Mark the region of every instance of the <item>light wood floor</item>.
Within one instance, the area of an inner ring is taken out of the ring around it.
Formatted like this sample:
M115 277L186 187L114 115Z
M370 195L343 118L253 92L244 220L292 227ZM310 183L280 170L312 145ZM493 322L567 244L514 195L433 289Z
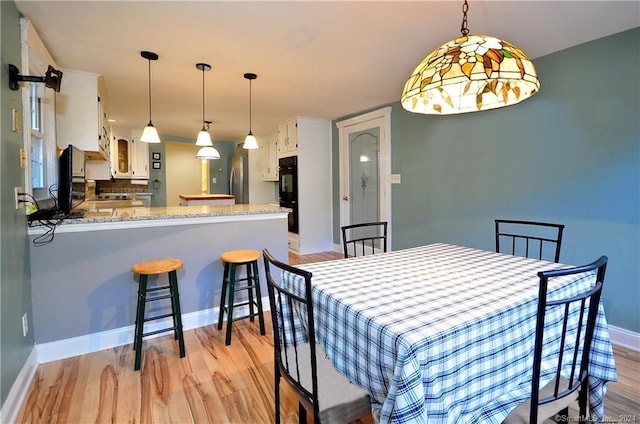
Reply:
M248 423L274 423L273 350L270 316L266 315L267 335L260 337L257 324L246 320L235 322L231 346L224 346L224 331L218 331L213 325L184 332L187 356L179 359L177 344L170 335L144 340L142 371L133 371L134 354L131 345L127 345L40 365L37 371L17 419L18 423ZM609 390L605 398L606 422L640 422L640 352L614 347L618 372L619 382L609 384ZM282 413L283 423L297 423L297 401L283 384ZM290 262L296 264L338 258L339 254L329 253L305 256L291 255ZM371 423L371 416L364 418L361 423Z

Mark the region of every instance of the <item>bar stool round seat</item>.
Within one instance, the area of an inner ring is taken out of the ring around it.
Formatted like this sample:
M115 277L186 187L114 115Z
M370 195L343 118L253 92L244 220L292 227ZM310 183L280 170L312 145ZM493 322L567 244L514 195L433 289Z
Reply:
M235 250L231 251L228 251L221 254L221 260L224 262L238 264L244 264L249 262L258 261L261 256L261 252L254 250Z
M245 249L228 251L222 253L220 257L224 265L224 270L220 303L219 309L218 330L222 330L224 318L226 312L227 319L225 345L230 345L231 341L232 326L232 322L248 318L253 322L255 316L258 316L261 336L265 334L265 329L261 294L260 287L258 267L258 262L261 257L261 253L257 250ZM250 312L246 315L240 316L234 316L234 308L248 306ZM236 302L235 294L242 291L246 291L248 295L248 300L240 302ZM237 267L246 266L246 277L242 278L238 278L237 273Z
M174 331L174 338L178 341L181 358L185 356L185 350L178 287L177 270L183 267L183 261L175 258L161 258L136 263L132 267L132 272L139 275L138 297L133 348L135 352L135 370L139 370L141 365L142 349L142 341L143 337L170 331ZM171 306L171 313L145 317L145 311L146 303L170 298ZM172 317L173 326L145 333L143 325L147 322L162 319ZM167 285L148 287L148 275L167 274L169 282Z
M156 274L167 273L171 271L175 271L183 266L183 262L179 259L173 258L164 258L160 259L155 259L137 263L132 266L132 271L137 274L144 274L151 275Z

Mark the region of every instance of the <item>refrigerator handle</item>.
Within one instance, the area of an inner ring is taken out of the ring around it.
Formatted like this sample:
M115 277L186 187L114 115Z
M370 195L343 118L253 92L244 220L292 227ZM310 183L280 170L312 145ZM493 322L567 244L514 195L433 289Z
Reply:
M233 189L233 183L235 170L236 169L232 168L230 174L229 191L230 195L232 195L234 194Z

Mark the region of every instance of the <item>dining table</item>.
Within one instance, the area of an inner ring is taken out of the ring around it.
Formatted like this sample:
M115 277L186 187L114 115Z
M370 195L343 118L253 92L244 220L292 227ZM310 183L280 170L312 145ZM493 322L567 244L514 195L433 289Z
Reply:
M511 410L530 397L539 284L538 272L571 267L565 264L549 262L445 243L435 243L371 255L298 265L312 274L312 291L316 340L339 372L370 393L374 418L381 423L501 423ZM600 422L604 414L603 399L608 381L617 381L617 373L604 308L600 303L589 365L590 411ZM592 286L595 280L595 273L581 276L562 277L551 280L548 290L549 298L576 294ZM303 287L300 277L284 272L281 281L290 288ZM544 331L560 332L560 327ZM543 367L543 380L549 371Z

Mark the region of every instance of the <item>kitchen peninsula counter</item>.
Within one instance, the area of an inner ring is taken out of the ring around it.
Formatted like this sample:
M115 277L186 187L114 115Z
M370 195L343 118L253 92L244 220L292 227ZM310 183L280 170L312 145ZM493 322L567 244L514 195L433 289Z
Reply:
M55 229L49 242L43 243L48 227L29 227L34 339L42 362L54 360L129 343L133 338L138 282L138 276L131 272L132 264L154 258L173 257L181 259L185 266L178 271L180 298L185 329L216 323L224 267L219 256L225 251L239 249L268 250L279 259L288 261L287 218L289 209L271 205L254 205L106 208L103 201L98 206L88 204L83 218L63 220ZM260 279L264 307L269 308L263 265L260 259ZM150 277L150 282L166 283L166 275Z
M62 220L56 229L56 233L95 231L115 229L151 227L156 226L189 225L203 223L208 223L286 218L290 209L272 205L255 205L247 204L220 206L203 206L145 207L134 206L122 207L127 202L111 201L87 201L78 210L85 215L81 218L69 218ZM46 231L46 227L36 224L29 229L29 234L40 234Z

